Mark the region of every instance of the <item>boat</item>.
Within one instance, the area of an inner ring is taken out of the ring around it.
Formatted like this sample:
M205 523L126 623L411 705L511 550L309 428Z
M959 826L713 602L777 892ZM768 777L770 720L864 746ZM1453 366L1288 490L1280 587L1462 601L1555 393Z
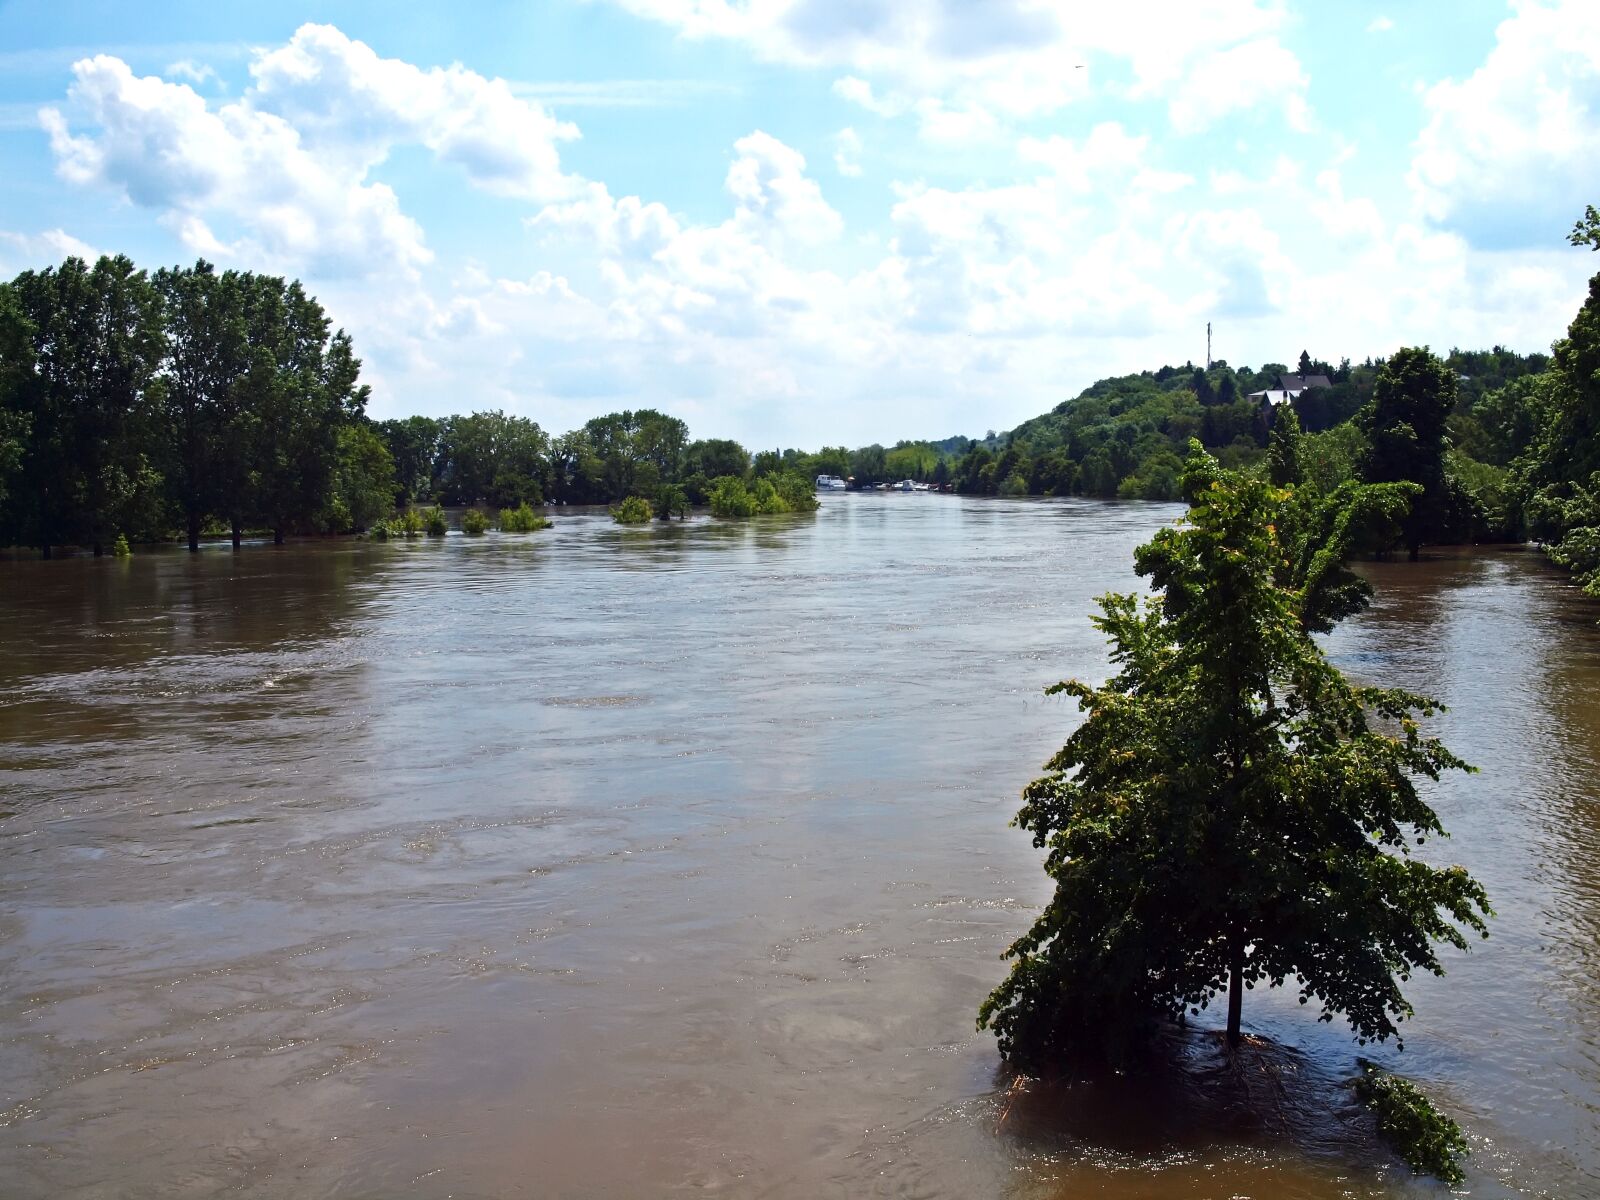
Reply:
M825 491L846 490L847 484L844 479L830 474L820 474L816 476L815 486L817 491Z

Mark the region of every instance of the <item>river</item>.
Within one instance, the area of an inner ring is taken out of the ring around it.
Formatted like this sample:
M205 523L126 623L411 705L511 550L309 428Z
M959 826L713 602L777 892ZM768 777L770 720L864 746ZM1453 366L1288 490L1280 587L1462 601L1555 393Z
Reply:
M1076 723L1076 707L1041 690L1064 676L1104 676L1105 646L1087 618L1099 593L1135 588L1131 550L1182 510L1170 505L844 494L813 516L619 529L601 513L564 513L536 536L149 552L128 560L0 561L0 1193L8 1197L656 1197L1354 1197L1440 1194L1389 1158L1345 1088L1357 1050L1343 1026L1321 1026L1289 996L1248 993L1245 1026L1282 1046L1231 1070L1205 1031L1179 1042L1168 1073L1012 1090L973 1012L1005 969L997 956L1048 894L1038 854L1008 822L1023 786ZM1497 548L1368 567L1380 600L1327 641L1339 665L1366 680L1430 691L1452 707L1434 728L1482 771L1429 790L1453 838L1444 848L1485 882L1498 913L1491 940L1407 988L1418 1009L1402 1054L1381 1053L1460 1117L1475 1145L1467 1183L1475 1197L1600 1196L1600 610L1530 552Z

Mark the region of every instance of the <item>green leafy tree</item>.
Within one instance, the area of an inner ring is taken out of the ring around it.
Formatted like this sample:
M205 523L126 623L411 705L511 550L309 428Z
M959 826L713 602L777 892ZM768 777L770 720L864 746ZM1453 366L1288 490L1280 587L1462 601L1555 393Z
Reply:
M1097 624L1108 636L1117 673L1102 686L1070 681L1051 689L1075 697L1088 716L1027 790L1016 822L1045 850L1056 893L1040 917L1007 951L1013 970L980 1008L979 1023L996 1031L1003 1056L1026 1071L1046 1070L1062 1059L1134 1048L1161 1018L1183 1018L1228 995L1227 1039L1239 1042L1245 989L1292 982L1327 1022L1342 1013L1361 1041L1389 1039L1411 1010L1398 986L1415 970L1441 971L1435 943L1466 947L1465 931L1486 932L1484 890L1460 867L1438 868L1411 856L1414 843L1444 832L1413 781L1465 765L1418 725L1438 705L1405 691L1351 685L1326 659L1308 631L1349 610L1350 593L1325 585L1340 548L1284 545L1283 528L1312 532L1286 508L1295 494L1257 477L1223 471L1196 447L1182 481L1192 508L1184 526L1162 531L1135 556L1160 598L1143 604L1133 595L1106 596ZM1312 570L1284 570L1289 561L1309 561Z
M1399 350L1378 372L1371 402L1358 414L1357 423L1370 442L1360 468L1362 478L1369 483L1412 481L1423 488L1404 523L1402 537L1413 562L1419 557L1421 545L1446 537L1449 500L1445 455L1447 447L1446 423L1457 398L1457 376L1424 346Z
M26 331L31 375L18 389L30 430L16 487L26 506L19 521L21 536L50 558L53 546L68 543L88 544L101 555L121 528L150 532L161 482L154 463L154 415L161 393L156 377L164 347L159 298L148 277L124 257L102 257L91 269L81 258L68 258L60 267L22 273L11 285L19 321L14 328Z
M435 488L445 424L437 419L420 416L413 416L408 418L378 422L375 427L394 461L397 491L396 503L407 505L431 497Z
M1593 205L1586 205L1584 216L1576 223L1569 237L1570 244L1580 247L1587 245L1592 250L1600 250L1600 214Z
M361 531L393 513L396 487L394 462L383 440L369 424L359 423L346 426L338 431L338 457L335 473L330 518L326 523L333 532Z
M649 500L640 496L630 496L625 498L617 505L611 508L611 516L617 524L644 524L652 520L655 515Z
M750 471L751 459L747 450L737 442L729 439L705 439L691 442L685 452L684 474L686 478L698 474L712 480L725 476L744 476Z
M179 510L189 550L198 551L202 527L209 514L231 509L230 499L243 496L248 487L246 414L238 409L235 390L246 369L248 340L244 314L244 292L250 282L233 271L219 275L211 264L201 259L193 268L173 267L157 272L153 282L162 299L168 340L162 419L168 435L168 486Z

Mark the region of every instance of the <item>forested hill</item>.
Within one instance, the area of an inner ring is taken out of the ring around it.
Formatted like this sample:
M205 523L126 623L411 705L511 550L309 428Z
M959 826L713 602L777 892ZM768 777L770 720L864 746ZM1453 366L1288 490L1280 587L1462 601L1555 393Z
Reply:
M1293 367L1273 362L1254 370L1217 361L1207 371L1188 364L1100 380L1047 413L975 441L957 437L932 445L955 458L949 473L959 491L982 494L1079 494L1164 500L1177 498L1178 465L1190 438L1198 438L1229 466L1249 464L1264 452L1268 433L1269 407L1249 394L1275 390L1284 376L1325 377L1330 386L1305 388L1292 402L1304 431L1312 435L1334 430L1332 436L1313 440L1308 450L1326 472L1346 471L1359 448L1349 421L1370 399L1384 360L1331 364L1302 353ZM1504 414L1488 399L1514 379L1546 370L1550 357L1495 348L1485 351L1452 350L1442 361L1458 382L1447 431L1457 451L1479 462L1503 467L1515 453Z

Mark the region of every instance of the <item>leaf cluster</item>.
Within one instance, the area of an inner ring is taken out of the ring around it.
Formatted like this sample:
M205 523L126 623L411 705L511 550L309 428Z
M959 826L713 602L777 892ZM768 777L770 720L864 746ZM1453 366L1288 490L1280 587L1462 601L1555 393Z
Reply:
M1470 1147L1459 1124L1436 1109L1423 1093L1409 1081L1384 1071L1363 1058L1359 1064L1363 1072L1354 1082L1356 1094L1374 1112L1380 1134L1415 1172L1430 1174L1449 1184L1460 1184L1464 1178L1461 1162L1468 1155Z

